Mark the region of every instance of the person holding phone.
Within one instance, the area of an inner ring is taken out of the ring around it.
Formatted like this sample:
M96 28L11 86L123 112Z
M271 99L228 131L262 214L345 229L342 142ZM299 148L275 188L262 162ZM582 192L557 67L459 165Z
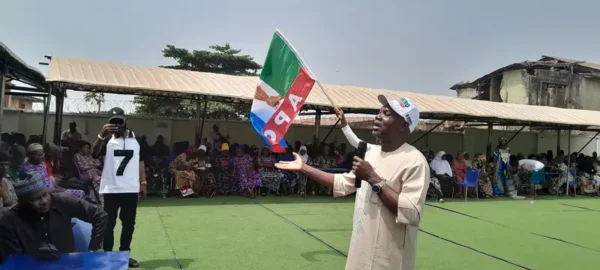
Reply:
M93 144L93 156L97 157L104 154L104 164L101 179L99 192L103 197L104 209L108 215L108 224L103 243L103 250L112 251L114 243L114 229L118 215L122 225L119 251L130 251L130 247L134 230L138 201L140 196L144 198L146 194L145 165L142 159L141 148L132 131L127 129L125 113L121 108L116 107L109 110L109 116L108 123L103 126L97 138ZM139 268L139 264L134 258L129 258L129 268ZM101 153L103 149L105 149L105 153Z

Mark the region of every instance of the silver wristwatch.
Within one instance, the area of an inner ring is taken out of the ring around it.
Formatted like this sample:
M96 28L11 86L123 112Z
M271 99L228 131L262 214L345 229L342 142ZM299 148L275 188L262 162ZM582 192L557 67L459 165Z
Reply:
M382 182L377 183L372 186L372 191L375 193L380 193L383 188L385 185L385 181L380 181Z

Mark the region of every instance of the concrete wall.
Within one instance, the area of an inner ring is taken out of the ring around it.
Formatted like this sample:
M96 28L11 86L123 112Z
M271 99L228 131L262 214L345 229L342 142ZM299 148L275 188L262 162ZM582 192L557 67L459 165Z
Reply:
M578 103L580 104L582 109L593 110L600 110L600 79L594 78L582 78L581 83L579 89L579 94Z
M500 94L502 101L508 103L532 105L543 105L556 106L574 109L596 110L600 112L600 79L583 77L576 74L574 75L563 72L557 72L545 70L536 70L534 76L527 74L526 70L513 70L503 72ZM567 85L563 94L559 94L556 90L550 90L544 95L550 95L546 98L537 95L543 94L539 90L543 81L562 83ZM459 94L459 97L467 96ZM550 104L543 103L548 101Z
M462 98L471 99L477 96L477 89L473 88L463 88L455 90L457 91L457 97Z
M132 116L128 120L128 126L139 135L145 135L151 144L158 135L163 135L169 144L179 141L194 141L196 122L195 120L153 118ZM453 154L464 151L472 153L485 153L487 141L487 129L468 129L463 133L431 133L416 143L416 147L422 150L445 151ZM532 153L538 153L556 149L556 135L548 132L542 133L521 132L510 144L511 151L515 153L520 152L526 155ZM35 113L5 110L4 132L19 131L27 136L42 133L43 121L43 114ZM218 124L224 135L229 135L232 141L240 143L262 145L262 141L248 122L230 122L222 121L218 122L206 120L204 128L203 137L207 137L214 124ZM69 121L75 121L85 140L94 141L102 125L106 122L106 117L97 115L73 114L64 116L62 130L67 130ZM304 143L310 143L316 127L295 125L290 128L286 138L289 142L300 141ZM572 136L571 143L571 152L578 151L594 134ZM346 141L340 129L336 128L328 138L327 142L345 143ZM492 135L492 145L495 146L500 136L509 138L513 135L514 131L495 130ZM357 136L373 144L376 140L369 130L355 130ZM587 154L598 151L598 140L594 140L582 151ZM49 140L51 140L54 121L54 116L50 115L48 124ZM567 137L564 133L561 137L561 146L567 151ZM323 139L329 131L330 127L322 127L320 132ZM421 136L423 132L417 132L410 136L412 141Z
M502 100L507 103L524 104L529 104L528 92L527 85L527 74L522 70L513 70L509 71L503 72L500 93Z

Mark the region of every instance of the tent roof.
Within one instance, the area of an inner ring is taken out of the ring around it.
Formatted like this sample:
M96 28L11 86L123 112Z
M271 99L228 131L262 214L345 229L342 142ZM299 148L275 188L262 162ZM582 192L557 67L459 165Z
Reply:
M137 95L147 95L215 100L234 102L251 102L255 93L258 77L250 76L237 76L169 69L157 67L125 64L53 56L50 61L48 77L47 81L57 83L60 88L82 91L93 91ZM518 124L538 126L600 126L600 111L565 109L543 106L535 106L463 99L452 97L350 86L323 84L327 92L337 105L348 112L365 113L376 113L381 106L376 97L381 94L393 97L407 97L412 99L421 110L421 118L426 119L480 121L489 121L505 124ZM331 104L319 87L315 85L305 104L310 108L330 108Z
M9 68L9 75L12 79L38 87L42 87L44 84L45 78L42 73L35 68L29 65L9 49L5 44L0 41L0 63L4 64L8 64Z

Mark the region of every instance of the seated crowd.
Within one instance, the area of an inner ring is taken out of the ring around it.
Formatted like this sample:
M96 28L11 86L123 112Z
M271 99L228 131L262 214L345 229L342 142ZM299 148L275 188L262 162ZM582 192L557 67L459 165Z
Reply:
M556 157L552 151L539 154L532 154L525 158L520 152L516 155L510 155L505 167L499 169L497 158L493 157L488 158L483 154L475 154L471 160L469 153L459 153L454 156L441 151L436 154L431 151L423 153L430 163L431 177L431 182L428 192L429 197L434 197L443 202L443 198L453 197L460 198L465 196L463 187L458 186L465 181L465 176L469 169L479 170L477 187L479 194L475 194L476 189L471 188L467 189L468 196L484 198L492 198L504 195L515 198L533 198L534 194L564 195L569 187L570 195L595 195L600 196L600 162L595 151L591 157L580 153L574 153L567 157L562 149ZM498 192L494 187L494 183L498 179L503 179L504 192Z
M315 147L297 142L285 153L275 154L265 148L234 143L230 144L224 136L211 141L205 137L203 145L193 146L188 142L178 142L174 144L173 151L164 143L164 139L161 135L151 147L145 137L141 136L137 138L141 148L141 154L146 166L149 193L170 194L181 197L206 197L239 195L254 198L258 196L299 194L330 195L331 191L308 179L299 173L278 170L273 166L276 162L293 160L292 151L298 152L306 163L321 169L334 169L349 171L352 163L352 153L346 154L346 145L324 144ZM16 133L10 134L4 133L0 148L8 164L6 175L7 182L15 179L20 172L39 175L47 188L64 191L76 197L98 203L102 201L98 193L104 157L92 157L90 142L80 140L81 136L69 136L71 133L63 133L60 147L50 143L42 145L41 136L33 136L27 141L23 134Z

